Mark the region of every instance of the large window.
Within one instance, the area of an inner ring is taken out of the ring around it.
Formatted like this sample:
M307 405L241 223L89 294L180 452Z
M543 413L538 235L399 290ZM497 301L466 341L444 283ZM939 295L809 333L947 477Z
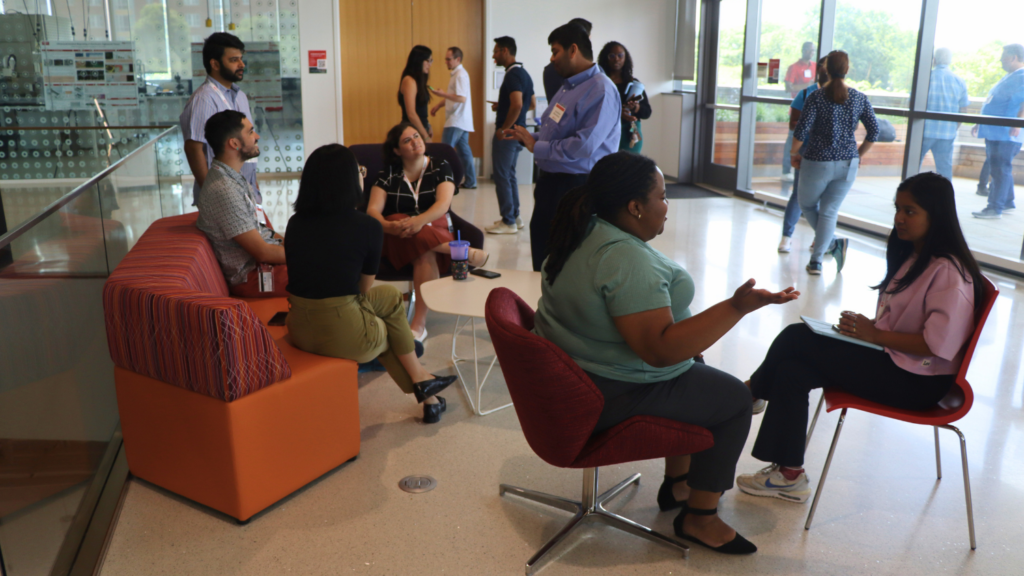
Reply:
M821 4L820 0L763 0L758 62L766 64L774 59L781 61L777 83L771 83L768 77L758 77L757 95L765 97L793 98L797 92L813 82L816 64Z
M846 83L867 95L889 136L875 144L862 161L857 178L841 209L840 216L879 232L892 226L892 199L903 176L932 170L950 178L954 187L960 222L970 245L983 261L1024 272L1024 226L1016 212L1016 187L1024 184L1024 155L1019 154L1024 127L996 125L1024 121L1024 57L1017 59L1014 44L1024 42L1018 26L1019 5L1007 0L941 1L935 20L928 18L922 31L922 1L861 0L748 0L749 8L760 8L759 38L756 54L743 54L744 34L723 10L717 102L733 104L738 90L730 73L744 71L743 80L755 83L754 96L742 96L745 114L736 125L719 109L715 161L723 161L735 145L747 180L738 184L765 196L787 201L795 191L792 175L786 175L789 106L765 99L790 99L785 80L791 65L802 64L804 43L818 41L820 21L823 46L809 46L816 54L838 49L848 52L851 64ZM753 73L754 66L780 59L780 82L775 84ZM915 78L929 79L927 94L911 102ZM917 54L918 42L933 42L934 51L926 55ZM822 13L835 13L834 21L821 21ZM860 126L856 136L860 144L866 131ZM743 134L752 134L752 144L741 140ZM934 114L953 114L941 119Z
M894 108L907 108L913 76L921 5L919 1L866 0L837 0L834 49L843 50L849 54L851 64L847 79L849 85L867 94L873 105Z

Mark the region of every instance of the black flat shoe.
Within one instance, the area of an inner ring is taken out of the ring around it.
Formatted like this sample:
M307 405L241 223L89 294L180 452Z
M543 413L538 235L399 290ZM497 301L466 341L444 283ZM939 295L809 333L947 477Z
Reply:
M680 538L700 545L709 549L723 554L734 555L740 555L751 554L757 551L757 547L737 532L735 538L729 542L717 547L713 547L692 536L685 533L683 529L683 521L686 515L690 514L704 516L710 516L717 513L717 508L708 510L704 509L694 509L689 507L684 502L683 509L673 522L675 534Z
M443 376L439 377L435 375L433 379L413 384L414 390L414 394L418 402L421 403L428 398L442 391L457 380L457 375Z
M673 488L674 484L684 481L688 478L688 472L676 477L671 477L665 474L663 483L660 488L657 497L657 502L661 511L669 511L683 506L685 502L676 500L673 493Z
M438 404L424 404L423 421L426 424L438 423L441 418L441 414L446 411L446 402L444 398L440 396L437 396Z

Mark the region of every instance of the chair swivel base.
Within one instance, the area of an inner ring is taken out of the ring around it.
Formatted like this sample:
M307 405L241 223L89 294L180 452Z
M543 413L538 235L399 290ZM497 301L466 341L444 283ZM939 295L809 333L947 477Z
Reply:
M511 494L575 514L573 518L532 557L525 564L525 573L529 576L536 572L541 561L575 529L591 518L650 541L666 545L681 553L684 559L689 557L689 547L682 543L661 534L631 520L606 510L603 505L616 497L632 484L639 484L640 474L635 473L604 493L597 495L598 483L598 468L586 468L584 472L583 479L582 502L568 499L527 489L501 484L499 488L499 495Z

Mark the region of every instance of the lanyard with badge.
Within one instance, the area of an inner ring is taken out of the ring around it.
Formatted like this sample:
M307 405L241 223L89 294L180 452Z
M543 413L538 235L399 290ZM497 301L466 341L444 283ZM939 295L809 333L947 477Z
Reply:
M211 86L226 108L233 111L236 111L234 106L231 105L225 97L221 89L215 86ZM247 160L244 162L255 164L258 162L258 157L254 157ZM265 218L261 220L265 223ZM212 83L216 81L211 80ZM260 206L260 212L262 209Z
M429 157L424 156L423 167L415 187L413 187L403 169L403 179L404 181L411 191L416 205L417 214L419 211L419 203L418 205L420 188L429 162ZM396 211L398 208L398 199L396 196Z

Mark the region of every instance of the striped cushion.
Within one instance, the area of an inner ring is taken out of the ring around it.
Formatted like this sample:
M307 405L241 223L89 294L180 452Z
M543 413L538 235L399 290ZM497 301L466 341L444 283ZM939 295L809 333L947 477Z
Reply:
M118 366L187 389L227 401L232 401L291 376L291 369L273 339L247 303L228 296L228 287L207 238L195 227L196 213L160 219L155 221L107 280L103 294L108 342L112 360Z

